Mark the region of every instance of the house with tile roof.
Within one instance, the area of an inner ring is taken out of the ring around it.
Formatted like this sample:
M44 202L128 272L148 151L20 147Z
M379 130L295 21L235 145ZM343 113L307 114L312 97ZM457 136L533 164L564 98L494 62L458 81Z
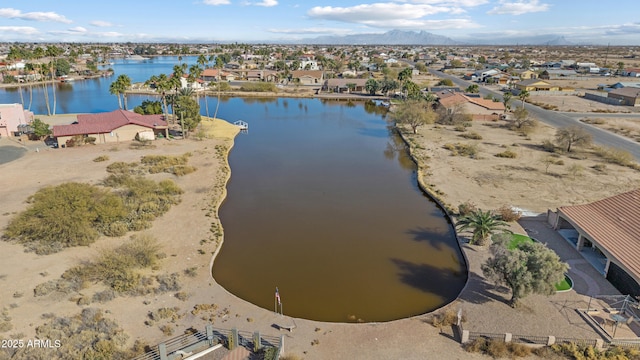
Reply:
M95 143L114 143L124 141L130 141L136 139L136 137L153 138L159 136L168 137L168 125L163 115L142 115L130 111L120 110L116 110L111 112L91 114L81 114L77 115L77 121L71 124L65 125L57 125L53 126L53 137L57 139L59 145L61 145L74 138L79 136L85 138L92 137L96 139Z
M628 192L583 205L565 206L559 207L555 213L549 212L549 220L556 230L576 248L602 274L619 290L624 294L640 296L640 188Z
M505 108L503 102L496 102L492 100L474 96L466 95L459 92L445 92L438 95L438 105L445 111L450 113L460 109L465 113L471 115L473 120L498 120L500 115L504 113Z

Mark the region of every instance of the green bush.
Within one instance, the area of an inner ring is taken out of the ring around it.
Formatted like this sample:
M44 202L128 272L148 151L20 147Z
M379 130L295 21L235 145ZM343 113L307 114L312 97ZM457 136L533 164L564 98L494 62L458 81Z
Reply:
M28 199L29 207L13 219L8 225L4 235L5 239L15 239L22 243L39 254L45 254L55 252L65 247L89 245L95 241L99 235L98 229L126 216L127 211L121 198L107 190L92 185L77 183L66 183L57 186L44 188L38 191Z
M252 92L277 92L277 89L275 84L270 82L245 82L240 88L241 91Z

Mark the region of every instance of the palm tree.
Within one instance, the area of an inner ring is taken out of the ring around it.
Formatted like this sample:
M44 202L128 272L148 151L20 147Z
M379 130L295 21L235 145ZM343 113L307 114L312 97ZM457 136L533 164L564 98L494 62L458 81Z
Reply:
M126 91L131 85L131 79L126 75L123 74L118 76L117 80L110 84L109 90L111 95L116 95L118 99L119 108L122 109L122 105L121 94L124 99L124 110L127 110L127 104Z
M510 101L512 97L512 93L511 92L507 92L503 94L503 101L502 101L504 105L504 113L506 114L508 107L509 101Z
M530 95L529 91L525 90L522 90L518 96L518 97L522 102L522 107L524 107L525 99L529 97Z
M209 61L205 55L202 54L198 57L197 62L201 70L200 75L201 77ZM204 96L205 108L206 116L209 117L209 111L208 107L207 94L206 88L205 86ZM202 78L203 82L204 84L204 78L203 80Z
M112 82L109 87L109 92L112 96L113 95L117 96L118 101L119 109L122 109L122 103L120 95L120 90L119 85L117 80L113 82Z
M470 244L484 245L488 243L492 234L498 232L510 232L507 228L508 224L504 221L503 221L499 215L495 215L488 211L476 210L467 215L460 217L456 223L456 228L459 230L471 229L473 234L471 239Z

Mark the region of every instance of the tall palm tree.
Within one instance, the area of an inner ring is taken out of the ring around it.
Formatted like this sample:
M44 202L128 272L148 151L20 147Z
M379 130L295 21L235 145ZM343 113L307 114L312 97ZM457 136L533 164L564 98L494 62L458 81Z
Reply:
M47 110L47 115L51 116L51 112L49 98L47 83L47 78L48 76L47 65L43 63L39 65L39 72L41 77L41 81L43 88L43 93Z
M120 89L117 79L116 81L112 82L109 87L109 92L112 96L113 95L117 96L119 109L122 109L122 103L120 95Z
M205 69L209 61L205 55L202 54L198 57L197 62L201 69L200 76L202 76ZM205 86L204 96L205 108L206 116L209 117L209 112L207 98L207 90ZM203 80L202 78L203 82L204 84L204 78Z
M122 109L122 105L121 94L124 101L124 110L127 110L127 100L126 93L127 89L131 86L131 79L127 75L123 74L118 76L116 80L110 84L109 90L111 95L116 95L118 99L119 108Z
M471 229L473 235L471 239L470 244L484 245L488 243L492 234L498 232L510 232L508 229L508 223L502 221L500 215L495 215L488 211L477 210L469 214L461 217L456 221L456 228L459 230Z

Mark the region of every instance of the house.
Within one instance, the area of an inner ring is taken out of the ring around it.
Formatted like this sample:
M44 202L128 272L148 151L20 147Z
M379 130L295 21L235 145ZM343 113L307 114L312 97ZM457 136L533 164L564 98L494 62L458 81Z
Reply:
M478 97L468 96L458 92L445 92L441 94L439 93L438 105L446 112L451 113L459 109L464 113L471 115L473 120L498 120L501 114L505 111L504 103Z
M640 77L640 68L627 68L623 70L622 75L622 76L635 77Z
M10 137L21 135L19 130L20 126L30 124L34 119L34 113L28 110L24 110L21 104L14 103L16 104L0 104L0 136Z
M551 85L550 83L537 79L527 79L529 80L524 80L515 84L516 88L522 91L558 91L560 90L558 86Z
M353 79L335 78L333 79L329 79L325 81L322 87L322 91L333 92L337 93L358 92L365 92L366 88L365 86L368 79Z
M233 73L211 68L206 68L202 74L202 78L206 81L233 81L237 77Z
M536 79L538 77L536 72L533 71L529 69L525 69L523 70L519 70L515 71L515 74L522 80L532 79Z
M181 84L181 88L185 89L188 88L192 89L196 91L203 89L206 87L205 83L202 79L198 78L191 82L189 80L189 76L185 73L180 79Z
M640 189L631 191L600 200L589 204L559 207L556 212L548 211L548 221L566 239L592 263L602 275L606 277L614 286L624 294L640 296L640 229Z
M640 88L632 87L625 87L612 90L608 93L608 97L621 100L621 105L630 106L640 106Z
M323 71L319 70L295 70L297 71L292 71L291 76L294 81L298 81L302 85L321 85L324 79L324 75Z
M274 82L278 80L278 75L276 71L270 70L248 70L246 76L246 81L257 81Z
M96 138L95 143L109 143L134 140L137 136L141 137L146 136L141 134L152 132L154 136L168 136L168 126L167 122L163 120L164 115L141 115L133 112L122 110L116 110L111 112L91 114L83 114L77 115L77 121L68 125L59 125L53 126L53 137L57 139L59 145L65 144L71 139L77 136L85 138L90 137Z

